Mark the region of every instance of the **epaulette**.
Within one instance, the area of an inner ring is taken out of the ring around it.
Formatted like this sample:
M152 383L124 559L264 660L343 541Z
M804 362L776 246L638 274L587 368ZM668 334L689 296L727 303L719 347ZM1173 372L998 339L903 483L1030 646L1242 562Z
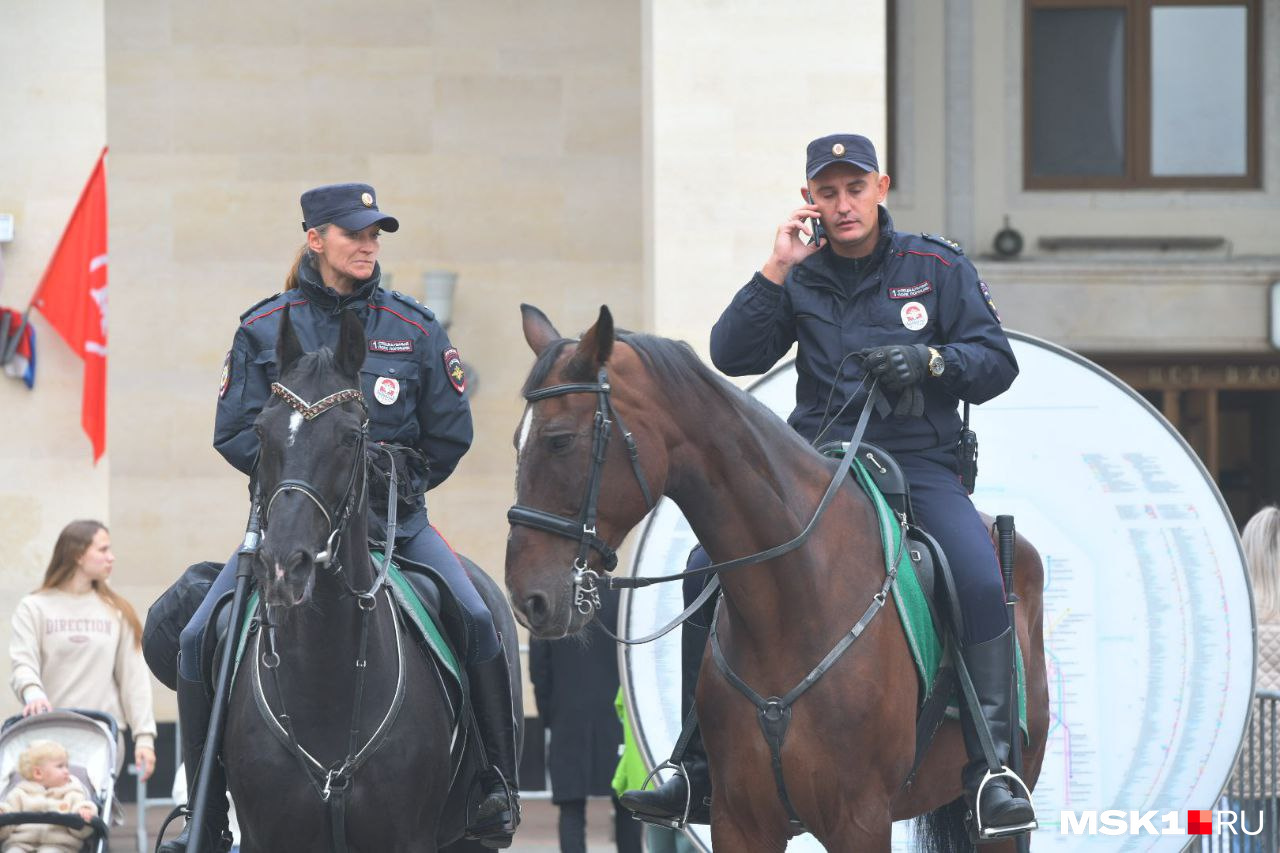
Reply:
M422 304L412 297L398 291L392 290L391 295L396 299L411 307L418 312L425 316L427 320L432 321L436 319L434 312L429 308Z
M274 300L280 296L282 292L277 292L277 293L263 299L253 305L240 315L240 320L243 321L265 304Z
M963 249L958 243L943 236L921 232L920 236L924 239L946 247L959 254L963 254Z

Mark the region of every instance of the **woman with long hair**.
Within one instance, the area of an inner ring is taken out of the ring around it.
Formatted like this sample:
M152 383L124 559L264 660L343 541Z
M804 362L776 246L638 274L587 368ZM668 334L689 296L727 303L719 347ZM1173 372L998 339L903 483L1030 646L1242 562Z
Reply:
M154 741L156 732L149 673L141 654L141 624L132 606L108 584L115 560L108 530L100 521L76 520L67 525L59 535L40 588L21 599L13 616L10 648L12 689L24 705L23 716L46 712L55 707L80 708L105 712L128 726L134 737L136 765L143 779L149 778L155 767Z

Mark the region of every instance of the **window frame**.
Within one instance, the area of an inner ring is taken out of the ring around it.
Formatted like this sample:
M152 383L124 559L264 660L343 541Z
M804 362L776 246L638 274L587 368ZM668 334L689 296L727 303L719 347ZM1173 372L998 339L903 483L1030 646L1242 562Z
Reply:
M1262 0L1024 0L1022 68L1023 100L1023 186L1025 190L1138 189L1260 189L1262 185L1261 135L1263 118L1261 105L1262 41ZM1151 174L1151 13L1154 8L1172 6L1244 6L1246 13L1246 170L1244 175L1185 175L1159 176ZM1125 13L1124 95L1125 99L1125 173L1120 176L1040 176L1033 175L1032 126L1032 16L1037 10L1065 10L1093 8L1123 9Z

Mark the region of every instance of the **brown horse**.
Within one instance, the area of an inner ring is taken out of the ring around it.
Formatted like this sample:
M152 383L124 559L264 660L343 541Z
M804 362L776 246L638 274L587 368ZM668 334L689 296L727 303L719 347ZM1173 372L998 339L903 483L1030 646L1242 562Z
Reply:
M517 509L540 511L551 523L511 526L505 580L518 617L537 637L559 637L579 631L590 618L589 591L602 562L647 513L652 496L666 495L678 505L711 557L720 562L761 552L792 539L808 524L838 464L813 450L777 416L708 369L684 343L615 330L607 307L579 341L565 340L538 309L522 305L524 334L537 358L523 390L531 400L517 434ZM893 820L926 815L924 837L937 849L955 849L963 835L960 770L966 760L958 723L945 722L911 785L906 783L914 758L918 681L897 612L884 606L844 656L796 704L781 760L787 792L806 828L830 851L888 851ZM717 629L732 669L759 694L781 696L799 683L864 613L885 580L884 555L874 510L857 485L846 480L804 546L766 562L720 575L724 593ZM696 697L713 779L712 836L717 851L780 851L794 833L782 804L755 707L723 677L706 653ZM1018 635L1026 662L1029 735L1022 776L1032 786L1041 767L1048 721L1048 699L1042 637L1042 570L1036 550L1019 538L1017 552ZM620 440L600 441L599 421L609 422ZM1011 840L990 849L1014 849Z

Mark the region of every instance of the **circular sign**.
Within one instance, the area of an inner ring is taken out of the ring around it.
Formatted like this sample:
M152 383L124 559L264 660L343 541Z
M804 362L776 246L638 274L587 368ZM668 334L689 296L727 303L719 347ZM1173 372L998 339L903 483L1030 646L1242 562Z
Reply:
M1187 443L1151 405L1104 369L1058 346L1017 332L1008 333L1022 372L1009 391L972 411L971 423L981 442L976 505L990 514L1013 514L1019 531L1035 544L1044 561L1044 637L1048 670L1050 722L1046 755L1033 798L1041 828L1034 836L1034 848L1079 849L1083 832L1090 850L1180 850L1187 844L1187 810L1216 808L1241 744L1254 687L1255 646L1252 600L1236 528L1214 483ZM678 629L652 644L619 648L624 687L637 742L650 768L667 759L680 731L680 648ZM695 538L675 504L664 498L648 519L632 561L631 574L653 576L681 571ZM664 626L683 609L681 586L677 581L629 591L622 601L620 625L626 637L640 637ZM795 369L789 362L755 383L749 391L783 418L794 407ZM1110 835L1088 832L1088 814L1111 809L1156 814L1153 833ZM909 850L909 823L895 825L894 850ZM789 850L822 850L808 835L793 840ZM710 851L709 828L696 825L690 833Z

